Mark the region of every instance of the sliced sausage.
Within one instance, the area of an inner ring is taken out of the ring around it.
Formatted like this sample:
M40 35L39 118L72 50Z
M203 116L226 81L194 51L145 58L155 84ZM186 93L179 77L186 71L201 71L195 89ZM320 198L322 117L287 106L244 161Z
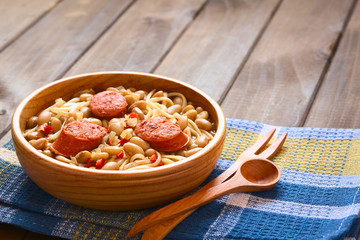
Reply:
M190 140L189 136L182 132L179 126L173 123L164 117L158 117L150 119L144 120L137 124L135 128L135 134L144 140L150 143L153 148L159 151L164 151L168 152L177 151L183 148L187 145Z
M167 141L174 138L178 135L180 134L181 130L179 126L173 123L166 118L164 117L155 117L157 118L147 119L142 121L136 125L135 130L135 134L146 141L151 142L160 142Z
M98 93L91 98L90 103L90 108L93 114L98 117L103 118L122 117L126 112L127 103L125 97L120 93L113 91L104 91Z
M179 134L174 138L167 141L159 142L150 142L151 147L159 151L170 152L174 152L182 149L186 147L190 140L190 137L186 134L182 132Z
M81 121L75 121L71 122L64 126L63 130L53 144L49 148L50 150L59 155L67 157L74 156L78 153L85 150L90 151L95 148L99 145L102 139L107 133L107 129L98 125L83 120Z

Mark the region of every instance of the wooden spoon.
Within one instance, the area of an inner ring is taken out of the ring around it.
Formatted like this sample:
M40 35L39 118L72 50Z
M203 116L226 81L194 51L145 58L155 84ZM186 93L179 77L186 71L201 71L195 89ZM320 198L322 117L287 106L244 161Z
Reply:
M267 190L275 186L280 179L281 174L279 168L272 162L264 158L253 158L243 161L235 173L225 180L220 184L208 189L201 189L192 195L171 204L149 215L138 222L129 232L127 236L131 236L153 225L168 219L170 219L180 215L190 210L195 209L225 195L237 192L254 191L262 191Z

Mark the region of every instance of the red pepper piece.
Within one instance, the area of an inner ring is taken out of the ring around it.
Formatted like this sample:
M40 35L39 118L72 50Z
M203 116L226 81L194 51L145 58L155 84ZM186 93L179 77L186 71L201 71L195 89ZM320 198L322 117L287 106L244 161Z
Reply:
M153 154L150 158L149 160L152 162L156 162L157 158L157 154Z
M40 132L46 135L52 132L53 132L53 127L48 125L46 124L48 123L45 123L41 125L40 128L41 129Z
M138 114L132 112L128 114L128 117L131 118L137 118L135 119L139 120L139 118Z
M88 158L87 161L86 165L83 166L87 168L88 168L92 166L92 162L90 158Z
M121 159L124 157L124 152L123 151L119 153L116 157L116 158Z
M96 169L100 169L104 166L105 162L105 160L106 159L102 158L97 160L96 161L95 165Z
M126 143L130 141L129 140L124 138L125 139L121 139L120 142L121 147L122 146Z

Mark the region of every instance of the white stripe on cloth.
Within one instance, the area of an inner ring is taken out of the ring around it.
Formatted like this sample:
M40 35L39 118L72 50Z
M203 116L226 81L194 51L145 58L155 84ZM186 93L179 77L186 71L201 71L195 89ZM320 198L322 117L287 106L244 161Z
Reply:
M279 200L267 199L250 195L246 193L237 193L229 196L225 204L235 206L242 208L244 207L244 198L248 200L246 208L261 211L289 215L309 218L328 219L342 219L352 215L358 215L360 208L360 203L355 204L346 206L336 206L314 205L304 204L300 203L283 201Z
M20 166L20 164L16 155L15 151L10 150L6 148L0 147L0 158L6 161L7 161L12 164L18 166Z
M239 198L236 207L232 205L227 205L223 208L221 212L217 218L209 228L205 235L204 234L204 239L216 239L220 237L225 236L235 227L241 216L243 210L246 206L249 198L251 196L248 194L243 194L242 193L243 197ZM228 195L227 198L229 197Z

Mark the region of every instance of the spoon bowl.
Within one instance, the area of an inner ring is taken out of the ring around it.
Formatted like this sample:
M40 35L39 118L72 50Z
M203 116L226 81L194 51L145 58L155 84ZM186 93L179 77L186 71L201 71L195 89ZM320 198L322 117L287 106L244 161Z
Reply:
M278 167L270 161L265 159L250 159L242 164L240 168L240 171L243 178L244 178L255 186L260 186L264 185L272 187L273 186L279 181L280 177L280 171Z

